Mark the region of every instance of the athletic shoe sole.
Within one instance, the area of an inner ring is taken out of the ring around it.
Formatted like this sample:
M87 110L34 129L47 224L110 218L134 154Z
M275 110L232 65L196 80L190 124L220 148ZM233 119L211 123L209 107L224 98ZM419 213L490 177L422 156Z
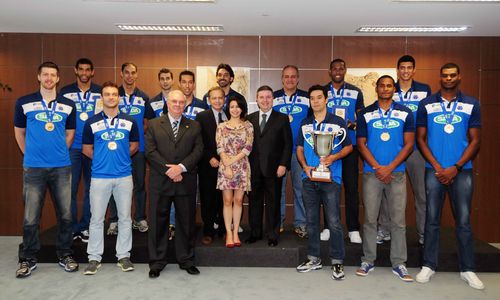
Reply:
M316 270L322 269L322 266L316 266L314 267L313 267L305 269L297 269L298 272L302 273L306 273L311 271Z
M374 267L370 269L365 273L366 272L361 272L357 270L356 273L356 275L364 277L366 276L376 268Z
M86 275L93 275L97 273L98 269L100 269L101 265L100 262L97 266L95 271L89 270L86 269L83 274Z

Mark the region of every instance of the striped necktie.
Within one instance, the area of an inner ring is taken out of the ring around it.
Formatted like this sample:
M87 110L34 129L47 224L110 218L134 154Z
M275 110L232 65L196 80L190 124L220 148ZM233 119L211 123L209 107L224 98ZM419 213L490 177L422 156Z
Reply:
M174 121L172 124L172 128L174 136L174 138L176 138L178 133L178 127L179 121L175 120L177 121Z

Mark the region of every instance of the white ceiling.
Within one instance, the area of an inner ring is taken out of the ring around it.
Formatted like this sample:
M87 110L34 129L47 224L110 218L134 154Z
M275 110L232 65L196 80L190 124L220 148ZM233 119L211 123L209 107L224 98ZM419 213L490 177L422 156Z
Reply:
M471 27L467 32L456 34L433 34L441 36L500 36L500 4L428 3L407 4L384 0L303 0L299 1L285 0L216 0L216 4L184 3L152 3L145 0L144 3L116 2L116 0L53 0L1 0L0 5L0 32L72 33L129 34L114 27L117 23L140 24L181 24L224 25L224 32L210 34L215 35L291 35L295 36L310 35L326 36L331 35L378 35L355 33L356 29L362 25L466 25ZM156 34L152 32L141 32L135 34ZM424 35L422 34L403 34L407 35Z

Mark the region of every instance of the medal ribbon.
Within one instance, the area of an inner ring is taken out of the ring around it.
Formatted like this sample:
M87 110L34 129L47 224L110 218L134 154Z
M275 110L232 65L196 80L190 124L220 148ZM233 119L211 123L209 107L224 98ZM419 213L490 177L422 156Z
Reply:
M116 135L118 126L119 124L119 114L117 115L114 127L112 128L114 129L110 129L110 126L107 121L107 117L103 112L101 113L103 118L104 124L106 128L106 132L108 133L109 141L114 143Z
M405 100L405 99L400 88L399 88L397 92L398 92L398 97L399 95L400 102L406 106L406 102L410 102L411 101L411 97L413 92L413 84L412 87L404 94L408 95L407 100ZM408 94L409 92L409 96Z
M316 125L319 125L319 130L321 132L325 131L324 130L325 124L323 122L319 124L316 124L316 120L314 118L313 123L313 130L316 131L318 130L317 128L318 126Z
M78 103L79 103L81 108L81 112L87 112L87 107L90 100L91 93L90 90L86 92L84 92L85 101L84 102L79 92L76 93L78 98Z
M194 97L193 100L190 106L189 106L185 108L185 112L182 114L187 117L189 116L193 116L192 115L194 111Z
M129 99L130 99L130 103L127 102L127 98L128 97L124 96L123 97L125 108L125 113L129 114L130 116L131 109L132 109L135 98L135 96L136 95L132 94Z
M330 84L330 89L334 102L334 107L332 107L332 113L334 112L335 108L335 106L341 106L341 105L343 98L346 84L343 85L340 91L340 97L337 97L337 94L334 92L333 83Z
M439 94L439 98L441 107L445 118L446 124L452 124L456 109L458 105L459 100L459 96L458 94L454 102L453 103L451 111L448 114L445 107L444 102L441 97L441 94Z
M53 100L52 103L53 101L52 105L51 110L49 110L46 104L44 99L42 99L41 102L43 108L46 114L47 119L47 123L52 123L53 118L57 104L57 100Z
M295 92L291 97L290 95L290 100L291 104L289 105L286 104L286 93L283 97L284 102L288 117L289 116L292 114L293 114L293 108L294 108L297 97L297 92Z
M387 113L387 116L383 116L385 115L379 105L378 110L380 117L382 120L383 129L386 130L388 129L388 126L391 119L391 115L393 110L394 104L395 103L391 103L391 105Z

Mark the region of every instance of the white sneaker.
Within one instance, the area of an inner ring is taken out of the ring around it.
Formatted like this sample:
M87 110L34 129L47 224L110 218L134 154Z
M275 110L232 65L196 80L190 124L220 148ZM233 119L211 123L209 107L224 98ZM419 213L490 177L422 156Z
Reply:
M320 234L320 240L323 241L328 241L330 238L330 230L325 228L325 230L324 228Z
M436 273L431 268L424 266L423 266L421 270L416 276L416 281L420 283L426 283L430 281L430 278Z
M485 288L484 284L482 282L477 276L474 272L469 271L467 272L460 272L460 276L462 280L466 281L469 285L470 286L475 289L481 290Z
M362 242L361 235L360 237L359 231L352 231L348 233L350 240L351 243L361 244Z

